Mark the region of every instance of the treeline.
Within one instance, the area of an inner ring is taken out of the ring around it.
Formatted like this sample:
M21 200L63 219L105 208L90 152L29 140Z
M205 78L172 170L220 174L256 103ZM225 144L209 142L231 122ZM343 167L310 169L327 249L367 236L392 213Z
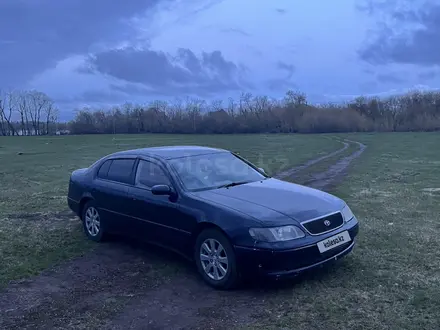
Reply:
M253 96L249 93L243 93L237 101L230 98L228 102L216 101L209 103L199 99L188 99L172 102L156 101L146 106L127 104L107 110L99 110L83 109L77 112L75 119L69 123L70 132L74 134L133 133L325 133L381 131L431 131L440 129L440 93L415 91L404 95L385 98L369 97L359 97L350 102L338 105L334 104L316 105L309 104L306 97L303 93L288 91L283 100L274 100L264 96Z
M55 134L58 128L58 109L54 106L54 102L44 93L35 90L29 91L25 91L17 90L5 92L0 90L0 135L6 136L25 135L40 135Z
M313 105L308 102L305 94L289 90L281 101L264 96L255 96L244 92L238 100L230 99L226 102L218 100L209 102L199 99L178 99L173 102L155 101L147 105L138 105L127 103L107 110L86 108L77 110L74 119L67 123L58 123L58 111L53 102L46 94L36 91L16 91L7 93L0 93L0 135L86 134L151 133L326 133L349 132L394 131L432 131L440 129L440 92L427 92L415 91L403 95L384 98L372 97L359 97L343 104L335 104Z

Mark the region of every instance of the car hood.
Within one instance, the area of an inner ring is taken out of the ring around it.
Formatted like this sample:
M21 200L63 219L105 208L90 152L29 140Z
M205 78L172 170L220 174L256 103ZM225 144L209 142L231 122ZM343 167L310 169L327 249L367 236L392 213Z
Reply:
M196 195L213 203L222 205L249 215L266 225L282 225L296 222L300 222L325 215L343 209L344 203L342 200L332 195L319 190L296 184L272 178L265 180L231 187L199 192Z

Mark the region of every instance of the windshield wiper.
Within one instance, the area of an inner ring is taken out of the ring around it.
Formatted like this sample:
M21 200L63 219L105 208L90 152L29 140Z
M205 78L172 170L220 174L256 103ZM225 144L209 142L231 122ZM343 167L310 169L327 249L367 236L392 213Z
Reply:
M224 185L222 185L217 188L227 188L240 185L245 184L250 182L252 181L240 181L236 182L232 182Z

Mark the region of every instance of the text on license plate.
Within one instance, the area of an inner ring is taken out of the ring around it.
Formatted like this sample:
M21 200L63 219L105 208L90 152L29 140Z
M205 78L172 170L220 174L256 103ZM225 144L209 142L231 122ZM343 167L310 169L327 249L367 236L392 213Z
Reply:
M351 238L348 232L349 231L345 231L340 233L317 243L318 248L321 253L322 253L336 247L348 242L351 241Z

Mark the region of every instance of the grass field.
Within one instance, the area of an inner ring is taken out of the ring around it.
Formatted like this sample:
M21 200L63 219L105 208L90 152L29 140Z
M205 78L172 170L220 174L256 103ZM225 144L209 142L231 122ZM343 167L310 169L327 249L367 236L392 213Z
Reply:
M77 219L65 216L62 212L66 210L66 190L70 173L75 169L88 166L104 155L120 150L143 147L180 144L193 145L202 144L236 151L265 169L270 173L274 173L282 169L291 167L340 147L341 143L326 135L140 135L98 135L94 136L28 137L0 137L0 218L0 260L4 260L0 272L0 286L10 280L37 273L55 262L80 254L93 246L83 238Z
M247 328L254 329L440 329L440 239L440 152L440 135L435 133L387 133L383 134L308 135L178 136L174 135L118 136L97 136L46 138L0 138L0 218L0 257L2 264L0 271L0 283L4 284L11 279L33 274L54 263L90 249L91 245L84 239L77 222L60 212L65 209L66 180L73 169L89 165L99 157L115 150L144 146L166 144L202 144L233 149L273 173L299 164L341 147L339 140L346 138L364 143L368 148L351 166L347 175L331 192L345 199L359 218L361 225L358 243L353 253L338 265L296 284L258 292L258 304L248 306L252 311ZM322 171L340 158L353 151L351 147L336 157L296 174L298 180L308 179L311 171ZM234 309L238 297L231 293L224 307ZM47 217L32 216L36 212L43 212Z
M384 134L351 134L346 137L368 145L367 149L353 165L347 177L331 192L345 199L359 218L361 225L358 244L350 260L332 270L329 276L319 276L287 290L282 289L271 295L267 302L267 312L258 323L259 327L267 329L293 328L302 329L440 329L440 239L440 171L439 134L388 133Z

